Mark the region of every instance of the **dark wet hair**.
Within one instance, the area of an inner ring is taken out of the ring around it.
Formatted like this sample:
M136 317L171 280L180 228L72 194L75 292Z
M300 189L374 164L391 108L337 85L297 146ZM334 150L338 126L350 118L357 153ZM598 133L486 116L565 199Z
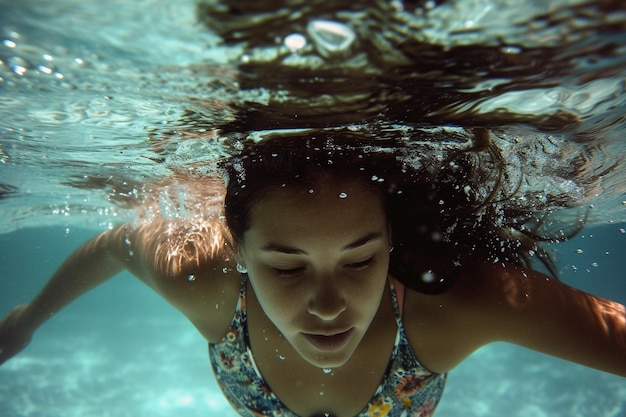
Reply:
M561 239L543 236L539 231L542 221L542 208L533 203L521 206L512 199L519 189L504 183L512 177L498 148L492 144L486 129L477 129L462 135L451 133L422 135L413 131L413 143L427 143L425 151L384 132L356 131L345 129L311 130L306 133L277 134L258 142L252 140L244 141L240 154L223 163L222 167L227 185L225 204L226 221L235 242L240 242L250 226L250 209L270 191L281 188L304 192L329 176L360 180L380 195L391 227L393 248L390 261L390 273L412 289L433 294L446 291L458 278L463 261L468 256L479 254L487 261L513 263L529 266L533 260L540 260L554 276L556 271L550 258L537 242L560 240L569 236L561 234ZM435 151L443 140L443 135L457 150ZM549 206L567 205L555 199Z
M348 132L336 132L282 135L270 138L258 143L250 140L243 143L243 149L240 155L222 164L227 186L225 201L225 216L233 238L237 242L241 242L243 235L250 227L249 216L251 208L269 192L278 189L287 189L297 191L305 191L316 187L323 178L330 176L348 180L353 179L359 180L380 196L386 210L387 195L393 193L402 174L401 164L398 160L398 142L394 140L370 138Z

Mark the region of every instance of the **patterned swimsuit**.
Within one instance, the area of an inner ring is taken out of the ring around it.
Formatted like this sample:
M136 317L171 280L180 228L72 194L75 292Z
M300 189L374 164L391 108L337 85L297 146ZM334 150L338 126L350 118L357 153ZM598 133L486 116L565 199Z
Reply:
M234 317L225 337L219 343L209 343L209 355L217 381L227 399L240 415L246 417L272 416L277 417L299 417L295 413L288 409L272 391L256 367L249 344L246 322L246 278L242 278L242 284ZM443 392L447 374L434 373L421 366L410 346L402 322L401 315L403 300L403 289L397 293L393 283L390 279L392 299L398 329L392 355L383 380L368 404L356 417L427 417L432 416ZM401 284L395 281L395 285L400 288Z

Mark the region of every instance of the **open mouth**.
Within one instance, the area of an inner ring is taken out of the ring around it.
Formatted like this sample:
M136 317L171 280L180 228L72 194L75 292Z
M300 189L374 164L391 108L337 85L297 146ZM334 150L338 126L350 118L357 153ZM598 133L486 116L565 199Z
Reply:
M338 349L344 346L348 340L354 328L352 328L343 332L330 335L312 334L304 333L304 335L310 343L319 349L327 351L334 350Z

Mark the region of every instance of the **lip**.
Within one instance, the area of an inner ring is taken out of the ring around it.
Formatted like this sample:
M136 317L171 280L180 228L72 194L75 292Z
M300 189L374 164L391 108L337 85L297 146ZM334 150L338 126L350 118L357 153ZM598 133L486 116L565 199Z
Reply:
M353 328L351 328L345 331L332 334L316 334L304 333L305 338L313 345L319 350L328 351L336 350L342 348L347 342L351 335Z

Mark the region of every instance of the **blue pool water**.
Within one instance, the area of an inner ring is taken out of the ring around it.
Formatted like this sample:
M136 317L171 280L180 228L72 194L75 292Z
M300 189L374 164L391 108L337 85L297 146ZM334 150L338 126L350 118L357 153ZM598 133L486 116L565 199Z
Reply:
M235 416L214 381L204 340L184 317L130 275L122 274L76 302L40 329L28 349L0 368L0 415L9 417L28 416L135 417L162 416L166 417ZM450 374L443 400L436 415L446 417L622 417L626 416L626 383L623 378L596 371L506 344L496 344L481 349ZM3 280L0 304L4 310L33 296L64 257L92 233L91 229L78 229L67 234L64 228L47 227L30 229L3 235L0 242L4 250L0 256L3 267ZM623 279L623 252L626 236L619 231L623 224L602 227L562 246L565 281L581 288L626 303L626 284Z
M342 61L360 70L361 55L328 57L312 52L293 53L285 49L285 36L240 32L243 39L228 39L228 33L197 16L194 2L157 0L90 2L74 0L19 2L0 0L0 315L32 298L67 255L95 234L136 215L129 201L150 191L146 187L191 169L202 174L229 151L221 137L237 137L237 128L252 134L281 126L292 128L317 126L322 119L345 125L385 118L396 124L414 122L418 111L426 124L475 122L482 125L537 121L542 129L567 138L556 145L569 150L552 158L569 158L574 151L589 157L585 178L595 178L580 204L591 208L588 226L573 240L550 246L564 282L589 292L626 304L623 257L626 252L626 178L622 162L626 153L623 138L626 14L619 2L604 1L590 7L581 1L525 2L486 0L424 2L424 14L412 11L410 36L420 37L423 66L414 73L390 70L404 66L391 49L357 83L363 91L378 91L370 107L355 107L350 100L306 95L305 87L283 83L284 78L300 72L312 79ZM208 359L206 343L186 319L126 272L76 301L43 326L25 351L0 367L0 417L94 416L235 416L215 383ZM509 345L497 344L482 348L451 374L437 417L626 417L626 380ZM526 174L539 180L550 160L540 156ZM571 183L545 180L536 187L569 190ZM401 89L408 84L429 93L424 95ZM579 121L569 123L556 116L567 113ZM290 114L276 97L281 97L295 110ZM278 70L267 63L281 59L285 64ZM302 120L307 107L319 116ZM329 99L334 111L321 112ZM388 2L400 11L403 2Z

